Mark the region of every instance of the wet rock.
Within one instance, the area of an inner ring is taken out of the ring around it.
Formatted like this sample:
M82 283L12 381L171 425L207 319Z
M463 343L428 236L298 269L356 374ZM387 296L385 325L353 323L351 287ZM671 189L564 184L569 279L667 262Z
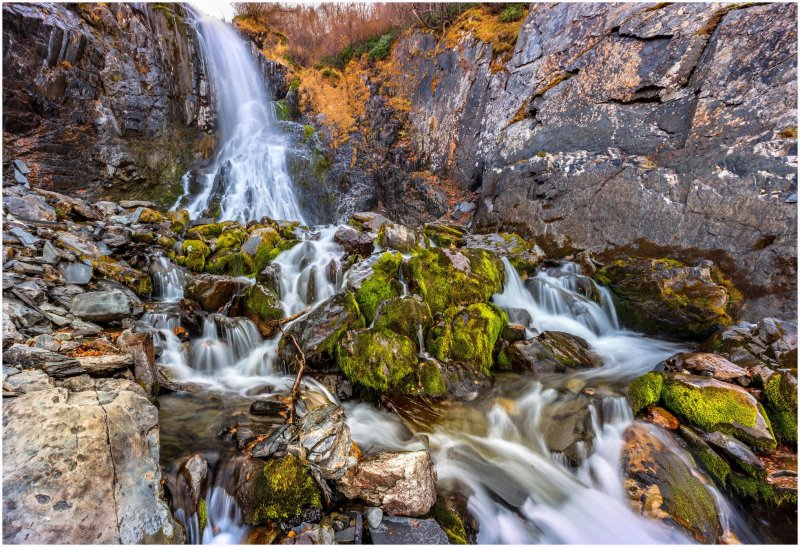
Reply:
M271 262L264 267L257 275L257 282L263 285L272 291L276 295L280 296L281 267L278 263Z
M545 255L544 251L536 244L528 241L516 234L510 233L494 233L490 234L469 234L464 239L463 245L467 248L485 249L498 256L507 257L511 263L517 270L522 272L533 273Z
M387 329L415 340L431 326L432 318L430 309L419 296L415 295L397 297L382 301L376 310L373 328L380 329Z
M660 401L664 383L664 377L660 372L650 371L632 381L629 385L627 391L627 396L628 400L631 405L634 415L638 415L642 410Z
M380 525L383 518L383 511L378 507L369 507L364 510L364 515L370 528L376 528Z
M355 384L381 392L394 391L407 391L413 388L416 382L415 372L417 361L417 350L415 344L408 338L387 330L366 329L347 332L338 345L336 359L341 371Z
M243 294L251 285L246 281L232 277L207 274L200 274L191 278L185 288L185 296L198 302L206 312L217 312L224 308L236 295Z
M280 301L275 293L264 285L256 284L249 287L245 296L244 309L244 315L255 323L263 337L270 337L275 335L279 328L279 320L283 318L285 314Z
M734 462L740 469L753 476L762 478L766 476L766 470L764 465L761 461L745 444L730 436L720 432L715 432L703 434L703 439L710 445L716 448L725 455L728 460Z
M526 333L527 329L523 325L517 324L510 324L505 326L501 334L502 339L510 342L523 341L526 337Z
M371 237L365 234L348 227L342 226L336 230L334 237L334 241L342 247L350 255L358 255L365 257L371 255L374 247L373 241Z
M86 371L76 359L57 353L36 347L15 344L3 352L3 362L7 365L17 366L24 369L39 369L55 378L63 378L85 373Z
M650 406L641 417L642 420L667 430L676 430L679 428L680 424L676 417L664 408L657 406Z
M558 363L555 371L562 372L567 369L582 368L594 368L601 367L603 363L600 357L595 353L591 349L587 342L581 338L571 334L557 331L544 331L538 336L538 340L554 357Z
M271 459L265 462L253 460L244 476L250 477L238 489L236 496L242 510L244 522L251 525L263 524L270 520L292 520L302 516L305 512L319 510L321 506L321 496L320 491L309 470L292 455L287 455L279 459Z
M208 476L208 463L201 454L196 454L191 457L182 465L180 473L184 476L191 493L193 506L197 506L205 490L206 483Z
M249 412L254 415L261 416L280 415L281 413L285 413L287 408L285 402L273 399L257 399L250 404Z
M765 384L763 400L777 439L785 443L796 446L797 442L798 403L797 398L798 388L797 384L796 373L788 370L781 370L770 376Z
M113 290L109 291L102 291L82 293L74 296L70 309L70 313L82 319L91 321L104 322L116 321L122 319L131 315L131 304L127 295L123 292L119 290Z
M513 370L517 372L533 372L537 374L542 374L555 372L556 368L560 366L554 355L536 338L511 343L505 351L508 361L508 366Z
M297 353L294 344L290 342L290 336L296 340L304 352L307 364L313 368L320 368L327 363L331 363L335 360L336 344L346 331L364 326L364 321L358 310L358 306L352 294L346 291L333 296L318 305L306 315L295 321L285 328L286 335L281 339L278 350L278 355L285 363L290 364Z
M768 420L762 413L761 407L756 399L748 392L741 387L711 379L688 375L674 374L665 380L661 396L661 400L665 407L682 419L708 432L721 431L732 435L758 450L766 450L774 448L776 443L770 429Z
M292 529L290 535L280 540L277 544L292 545L328 545L336 543L335 533L330 526L310 523L306 523Z
M341 478L349 468L356 464L355 459L350 456L353 441L350 434L350 429L346 422L343 407L336 405L330 404L325 406L311 410L304 415L298 425L298 435L297 444L290 446L290 451L297 449L301 455L300 459L316 467L325 479L330 480Z
M275 427L271 430L266 439L255 444L251 450L251 457L258 458L283 457L287 452L288 445L294 437L295 433L295 429L287 424Z
M369 529L373 544L423 544L432 545L449 543L447 536L437 522L432 519L418 519L402 517L386 516L378 527Z
M692 267L670 259L649 259L634 258L626 260L619 260L597 272L595 279L611 288L616 298L618 313L621 321L629 327L648 333L702 340L716 330L727 326L732 322L733 302L741 299L741 295L710 261L705 260Z
M64 388L56 388L27 393L3 404L3 441L4 541L14 543L116 543L181 542L182 535L162 497L160 464L158 458L158 412L134 383L124 380L106 380L95 390L70 393ZM83 522L81 526L64 526L65 523ZM53 481L54 472L60 478Z
M587 454L594 436L589 408L591 401L587 396L573 399L550 405L545 408L540 419L546 445L551 452L561 453L574 465L579 464L582 454Z
M488 375L494 361L493 356L494 348L507 321L505 314L502 310L493 304L477 303L462 308L452 307L447 309L441 321L431 328L428 340L428 349L439 360L451 360L473 365L476 370Z
M81 263L71 263L60 270L65 283L80 285L86 285L91 281L93 269L91 266Z
M650 516L660 518L671 517L676 523L684 528L698 541L706 543L716 543L722 531L715 499L702 483L695 477L678 454L674 453L651 429L641 424L634 424L626 429L624 436L624 445L622 451L622 465L625 473L631 482L626 484L626 489L635 512L640 513L647 508ZM642 501L650 498L651 507L642 507ZM641 492L648 492L648 496L642 496Z
M93 376L108 376L128 368L134 365L134 361L131 355L125 354L105 354L107 355L95 356L77 357L76 359L87 373Z
M388 452L363 458L337 482L337 489L349 499L359 498L372 505L377 506L390 515L404 515L417 516L427 513L436 500L436 473L429 455L425 450L414 452Z
M664 369L668 371L681 371L685 370L693 374L712 377L718 380L727 381L737 380L744 385L749 385L749 374L747 370L737 365L718 355L710 353L680 353L671 357L664 362Z

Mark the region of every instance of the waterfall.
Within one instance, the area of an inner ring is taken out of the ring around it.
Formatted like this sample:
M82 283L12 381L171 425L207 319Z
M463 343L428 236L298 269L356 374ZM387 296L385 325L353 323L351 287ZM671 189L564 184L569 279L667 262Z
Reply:
M174 302L183 298L186 281L184 272L163 256L156 256L157 269L153 272L154 298L161 301L170 302Z
M192 178L188 173L183 179L184 193L172 208L186 207L193 218L200 217L205 210L219 205L219 220L234 220L242 222L259 219L264 216L276 219L305 221L298 204L287 168L285 139L276 126L274 106L249 49L230 25L213 17L193 13L198 26L203 57L209 73L218 103L218 120L221 145L211 165L205 172L197 174L198 189L192 189Z

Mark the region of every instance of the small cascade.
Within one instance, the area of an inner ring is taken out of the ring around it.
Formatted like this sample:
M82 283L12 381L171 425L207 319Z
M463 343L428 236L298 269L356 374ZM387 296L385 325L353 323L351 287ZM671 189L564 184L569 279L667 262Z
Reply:
M305 310L335 294L341 286L343 277L341 261L345 251L333 240L337 226L329 226L309 233L304 241L278 255L274 262L280 267L281 277L281 302L287 317Z
M250 320L243 318L230 318L216 314L211 314L205 319L201 338L194 341L192 345L193 370L209 376L214 376L246 358L262 343L262 339L255 324Z
M585 376L604 377L616 379L630 379L652 369L653 365L682 350L679 345L647 338L637 333L620 328L611 295L608 289L597 284L589 277L581 275L578 264L566 263L560 267L543 270L524 282L508 259L504 257L506 284L502 293L493 296L493 302L508 312L510 317L522 316L529 318L525 326L538 332L549 330L566 332L584 338L603 360L604 367L579 373Z
M219 220L236 220L244 223L267 216L274 219L305 221L297 200L286 162L286 142L276 125L276 117L269 93L247 45L229 24L212 17L192 12L199 31L203 59L207 66L218 102L218 117L222 143L211 166L204 172L195 174L198 188L192 188L192 177L189 173L183 178L184 193L172 208L187 208L193 218L199 217L208 208L218 204L220 212Z
M164 302L174 302L180 300L184 295L184 288L186 284L186 279L185 274L182 269L176 266L165 257L160 255L155 258L155 268L152 268L153 286L154 289L153 294L154 299Z

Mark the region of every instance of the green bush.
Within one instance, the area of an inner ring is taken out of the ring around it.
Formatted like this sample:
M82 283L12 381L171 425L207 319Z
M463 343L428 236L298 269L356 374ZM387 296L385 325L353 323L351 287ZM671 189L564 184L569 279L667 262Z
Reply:
M391 47L396 35L394 31L381 35L380 37L373 47L368 52L368 56L372 59L381 60L387 58L391 51Z
M517 3L506 5L506 7L500 12L499 18L499 22L504 23L508 23L512 22L517 21L523 17L524 15L525 4Z

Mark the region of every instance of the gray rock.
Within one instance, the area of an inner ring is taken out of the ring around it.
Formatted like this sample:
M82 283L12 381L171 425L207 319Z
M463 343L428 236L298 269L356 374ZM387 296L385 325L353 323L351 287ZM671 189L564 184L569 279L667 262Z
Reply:
M92 376L109 376L126 369L134 365L134 360L132 356L128 354L106 354L99 356L88 356L76 358L85 371Z
M42 259L45 263L53 265L57 264L60 260L61 256L57 249L54 247L50 241L45 241L42 251Z
M303 416L298 425L298 435L297 444L289 447L290 452L296 446L302 455L301 461L306 461L317 468L326 480L340 479L357 461L350 455L352 440L349 427L345 419L344 410L341 406L331 404L309 411Z
M15 159L13 162L15 167L20 173L24 175L28 175L30 172L30 170L26 164L23 160Z
M203 456L199 454L195 454L186 461L182 467L182 471L187 476L192 498L193 506L196 507L204 491L207 478L208 478L208 463Z
M740 469L751 475L761 478L766 477L767 473L766 469L762 461L742 442L730 436L717 431L703 434L702 438L710 445L715 447L728 457L727 459L734 462Z
M19 170L15 169L14 172L14 178L15 182L25 185L29 184L28 180Z
M87 237L83 237L70 233L61 231L57 233L57 238L63 245L63 246L79 255L82 255L89 258L100 258L102 253L96 244Z
M9 387L15 392L19 394L29 393L35 391L47 390L53 388L53 379L42 370L34 369L32 370L23 370L16 374L9 376L4 381L4 387Z
M28 194L21 197L11 196L4 198L3 203L8 213L23 219L37 221L41 220L46 221L55 221L57 217L55 209L46 203L41 197L32 194Z
M185 296L190 299L195 300L208 312L217 312L224 308L237 294L243 294L251 286L247 281L229 276L206 274L200 274L192 277L185 287Z
M4 363L26 369L39 369L56 378L63 378L85 373L84 369L76 359L41 348L15 344L2 353Z
M357 231L351 228L344 226L340 226L336 231L334 235L334 241L342 247L349 255L359 255L363 257L367 257L372 253L374 246L372 238L366 234Z
M20 242L24 245L28 247L33 247L34 244L40 240L28 232L18 227L13 227L10 231L11 234L18 238Z
M38 336L34 338L34 347L44 349L53 352L58 352L59 348L59 344L53 336L48 334L44 334Z
M76 295L73 299L70 312L81 319L100 322L106 322L118 320L130 316L131 312L131 305L128 296L123 292L119 290L89 292Z
M149 332L133 332L130 330L124 330L117 339L117 344L120 349L128 353L132 357L134 366L134 376L138 384L142 386L148 396L154 399L157 394L158 379L154 353L153 335Z
M134 208L146 208L157 209L158 205L154 203L149 201L139 200L123 200L119 202L120 206L127 209Z
M138 386L126 380L106 380L95 389L71 393L62 387L30 392L3 404L3 489L4 495L3 538L6 543L147 543L181 542L181 533L163 499L159 458L158 411L144 396ZM83 522L80 526L65 523Z
M91 281L92 277L93 269L91 266L81 263L72 263L62 268L61 271L62 276L65 283L80 285L86 285Z
M447 536L438 523L432 519L419 519L402 517L386 516L378 528L369 528L373 544L411 544L426 545L449 544Z
M405 226L399 224L387 223L382 226L379 239L379 243L384 247L397 250L403 252L408 252L415 248L418 244L417 237L413 230Z
M120 209L118 204L108 201L99 201L94 203L94 207L99 211L106 216L110 216L118 213Z
M364 511L364 516L367 520L368 524L371 528L376 528L380 525L383 518L383 511L378 507L367 507Z

